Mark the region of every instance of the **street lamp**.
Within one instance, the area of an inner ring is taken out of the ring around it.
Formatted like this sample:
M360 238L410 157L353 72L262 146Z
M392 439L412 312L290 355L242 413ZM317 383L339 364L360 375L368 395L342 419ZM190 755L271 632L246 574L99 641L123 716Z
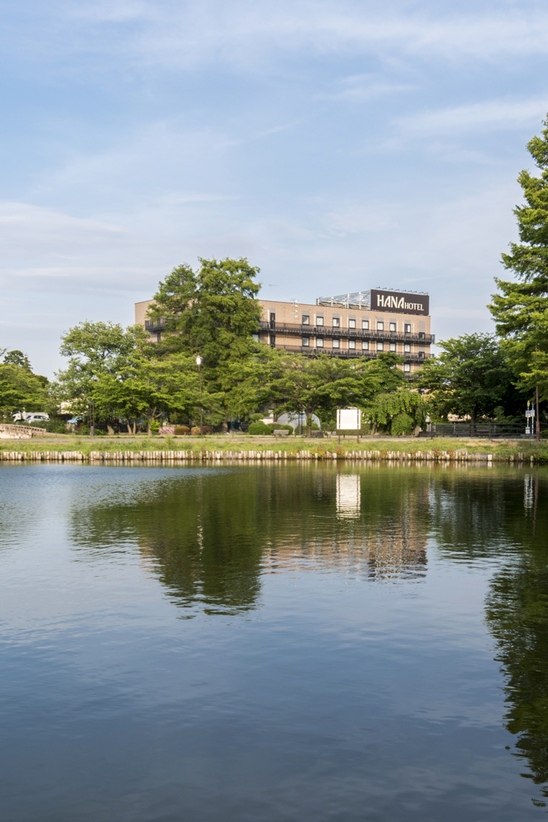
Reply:
M202 390L201 369L202 359L200 355L196 355L196 363L198 367L199 377L200 402L200 435L203 436L203 418L202 395Z

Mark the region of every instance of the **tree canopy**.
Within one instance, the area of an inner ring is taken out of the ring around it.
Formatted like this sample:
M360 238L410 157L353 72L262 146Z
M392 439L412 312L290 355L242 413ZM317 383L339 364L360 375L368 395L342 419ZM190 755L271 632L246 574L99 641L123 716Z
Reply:
M417 380L418 387L428 390L428 402L432 416L446 419L449 413L461 416L470 416L473 425L480 416L493 416L497 408L506 406L514 390L513 385L513 372L506 356L494 335L475 333L439 342L441 353L425 362Z
M548 119L541 135L533 137L527 147L540 173L536 176L524 169L517 178L522 188L525 202L514 210L517 219L520 243L510 243L510 252L502 255L504 268L513 273L516 279L509 281L496 278L499 293L495 294L489 307L496 323L496 329L502 340L502 345L510 360L521 387L530 392L537 389L541 399L548 400Z

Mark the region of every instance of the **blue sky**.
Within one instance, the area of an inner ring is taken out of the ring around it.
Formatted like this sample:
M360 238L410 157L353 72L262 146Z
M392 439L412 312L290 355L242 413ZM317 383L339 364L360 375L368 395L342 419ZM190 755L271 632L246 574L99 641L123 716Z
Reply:
M499 255L516 236L513 208L522 198L516 178L522 167L533 168L525 143L540 130L548 111L548 8L536 0L480 3L307 1L149 0L21 0L3 5L0 47L2 111L0 224L3 331L0 346L25 350L36 370L49 375L63 364L58 352L60 334L83 319L132 323L134 302L151 297L159 280L182 261L195 265L198 257L245 256L261 268L262 296L312 302L316 297L379 286L430 292L434 331L439 339L492 328L485 305L494 289L493 276L504 276Z

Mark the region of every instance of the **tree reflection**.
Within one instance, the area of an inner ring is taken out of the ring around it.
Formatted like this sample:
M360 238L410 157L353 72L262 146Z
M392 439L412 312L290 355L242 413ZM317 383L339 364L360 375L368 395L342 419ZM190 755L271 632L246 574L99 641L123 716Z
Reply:
M353 516L341 516L341 472L331 466L305 464L293 466L262 466L258 468L203 468L155 474L148 469L117 469L141 477L131 494L100 494L85 505L80 498L72 510L72 542L86 557L111 556L137 545L146 564L164 585L173 601L194 615L197 603L207 612L235 613L255 607L259 599L261 574L270 570L346 567L383 581L424 575L426 566L426 541L428 510L428 474L420 470L405 472L387 469L361 471L361 483L353 483Z
M520 510L508 525L523 548L515 565L507 567L493 578L486 606L488 625L499 646L496 660L500 661L505 678L505 690L507 710L504 722L509 732L517 736L514 755L527 761L530 770L522 775L541 787L540 793L543 799L533 798L534 804L545 806L548 798L548 546L546 542L548 511L545 505L539 505L541 490L541 477L537 474L523 477L524 491Z

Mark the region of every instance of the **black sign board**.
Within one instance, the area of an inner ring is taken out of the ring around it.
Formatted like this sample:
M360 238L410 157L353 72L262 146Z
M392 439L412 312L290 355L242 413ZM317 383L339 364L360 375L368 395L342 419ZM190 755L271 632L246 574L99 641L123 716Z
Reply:
M371 311L412 314L429 315L429 296L420 294L411 294L373 289L371 289Z

